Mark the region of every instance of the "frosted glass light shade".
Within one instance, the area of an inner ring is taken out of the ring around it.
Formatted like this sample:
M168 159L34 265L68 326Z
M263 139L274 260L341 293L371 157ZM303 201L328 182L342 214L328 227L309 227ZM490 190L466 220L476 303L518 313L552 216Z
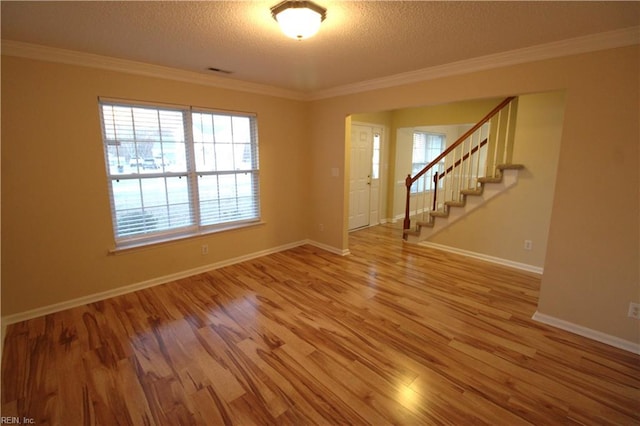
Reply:
M279 25L284 34L292 38L300 40L308 38L316 34L319 30L320 26L326 15L326 10L312 2L308 1L285 1L271 8L272 15Z

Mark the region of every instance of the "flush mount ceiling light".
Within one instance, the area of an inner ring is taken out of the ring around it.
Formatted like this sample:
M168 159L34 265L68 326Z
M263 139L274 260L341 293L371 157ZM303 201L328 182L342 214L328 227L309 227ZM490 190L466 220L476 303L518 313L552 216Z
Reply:
M286 0L271 8L271 13L273 17L279 24L283 33L289 37L300 40L308 38L317 33L320 27L321 23L326 17L326 9L310 1Z

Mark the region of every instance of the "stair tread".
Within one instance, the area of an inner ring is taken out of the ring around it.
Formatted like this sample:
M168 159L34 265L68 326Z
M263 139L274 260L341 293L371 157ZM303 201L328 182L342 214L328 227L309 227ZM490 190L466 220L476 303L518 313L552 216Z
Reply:
M449 212L447 211L433 211L428 214L433 217L447 217L449 216Z
M432 221L418 221L417 224L420 227L432 227L434 226L434 222Z
M500 164L496 166L496 169L503 170L514 170L523 169L525 165L521 164Z
M465 195L480 195L483 193L483 189L481 188L477 189L466 189L461 191L462 194Z
M498 183L502 182L502 177L481 177L477 179L478 182L483 183Z
M466 204L466 202L464 201L446 201L444 204L451 207L464 207Z

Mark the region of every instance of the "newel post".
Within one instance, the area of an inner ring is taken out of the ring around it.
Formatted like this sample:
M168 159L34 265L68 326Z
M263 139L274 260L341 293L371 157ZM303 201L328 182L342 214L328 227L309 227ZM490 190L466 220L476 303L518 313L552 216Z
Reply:
M408 175L405 181L406 189L406 196L405 215L403 227L403 229L410 229L410 193L412 182L411 175Z
M433 199L433 204L432 211L436 211L437 209L437 194L439 175L438 177L438 172L437 170L433 177L434 184Z

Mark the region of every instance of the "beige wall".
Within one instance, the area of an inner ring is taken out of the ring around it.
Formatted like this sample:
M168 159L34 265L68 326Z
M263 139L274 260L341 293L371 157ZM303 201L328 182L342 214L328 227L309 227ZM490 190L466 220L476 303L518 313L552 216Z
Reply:
M561 90L566 92L564 119L539 307L540 312L640 344L640 322L626 317L629 300L640 301L639 259L640 211L639 46L628 47L536 62L315 101L307 103L93 69L2 57L2 314L7 315L182 271L307 238L341 250L348 249L347 217L348 181L345 118L353 112L390 110ZM257 112L259 122L263 225L114 256L105 254L113 244L96 100L98 96L156 101ZM202 258L199 247L202 242L209 243L210 255Z
M469 123L475 124L479 121L501 102L505 98L492 98L488 99L468 100L461 102L448 103L440 105L426 105L421 107L400 109L393 111L393 123L395 128L423 126L464 124Z
M2 57L2 314L6 316L152 279L302 240L307 236L308 178L305 172L309 168L308 121L308 103L88 68L8 57ZM114 255L106 254L114 246L97 102L98 96L180 104L257 113L260 157L261 208L264 225L216 234ZM210 254L201 256L200 245L207 243Z
M640 188L639 165L639 89L638 84L640 47L632 46L524 64L316 101L310 105L314 123L312 134L313 192L311 196L311 219L313 223L325 223L324 231L311 230L311 239L347 249L345 181L329 177L328 167L339 163L344 171L345 145L343 141L345 116L356 111L378 111L448 103L468 99L477 99L560 90L566 90L565 112L555 191L553 199L539 308L539 312L640 344L640 322L627 317L628 302L640 300L639 253Z
M391 128L393 115L391 111L383 111L381 112L375 112L355 114L351 115L352 122L357 123L365 123Z
M584 57L577 58L577 64L583 71L575 85L581 85L586 90L569 90L567 104L546 261L539 307L540 312L565 319L590 328L640 343L640 321L626 317L630 301L640 302L639 251L640 194L639 173L640 124L639 119L640 93L639 47L602 53L596 66Z

